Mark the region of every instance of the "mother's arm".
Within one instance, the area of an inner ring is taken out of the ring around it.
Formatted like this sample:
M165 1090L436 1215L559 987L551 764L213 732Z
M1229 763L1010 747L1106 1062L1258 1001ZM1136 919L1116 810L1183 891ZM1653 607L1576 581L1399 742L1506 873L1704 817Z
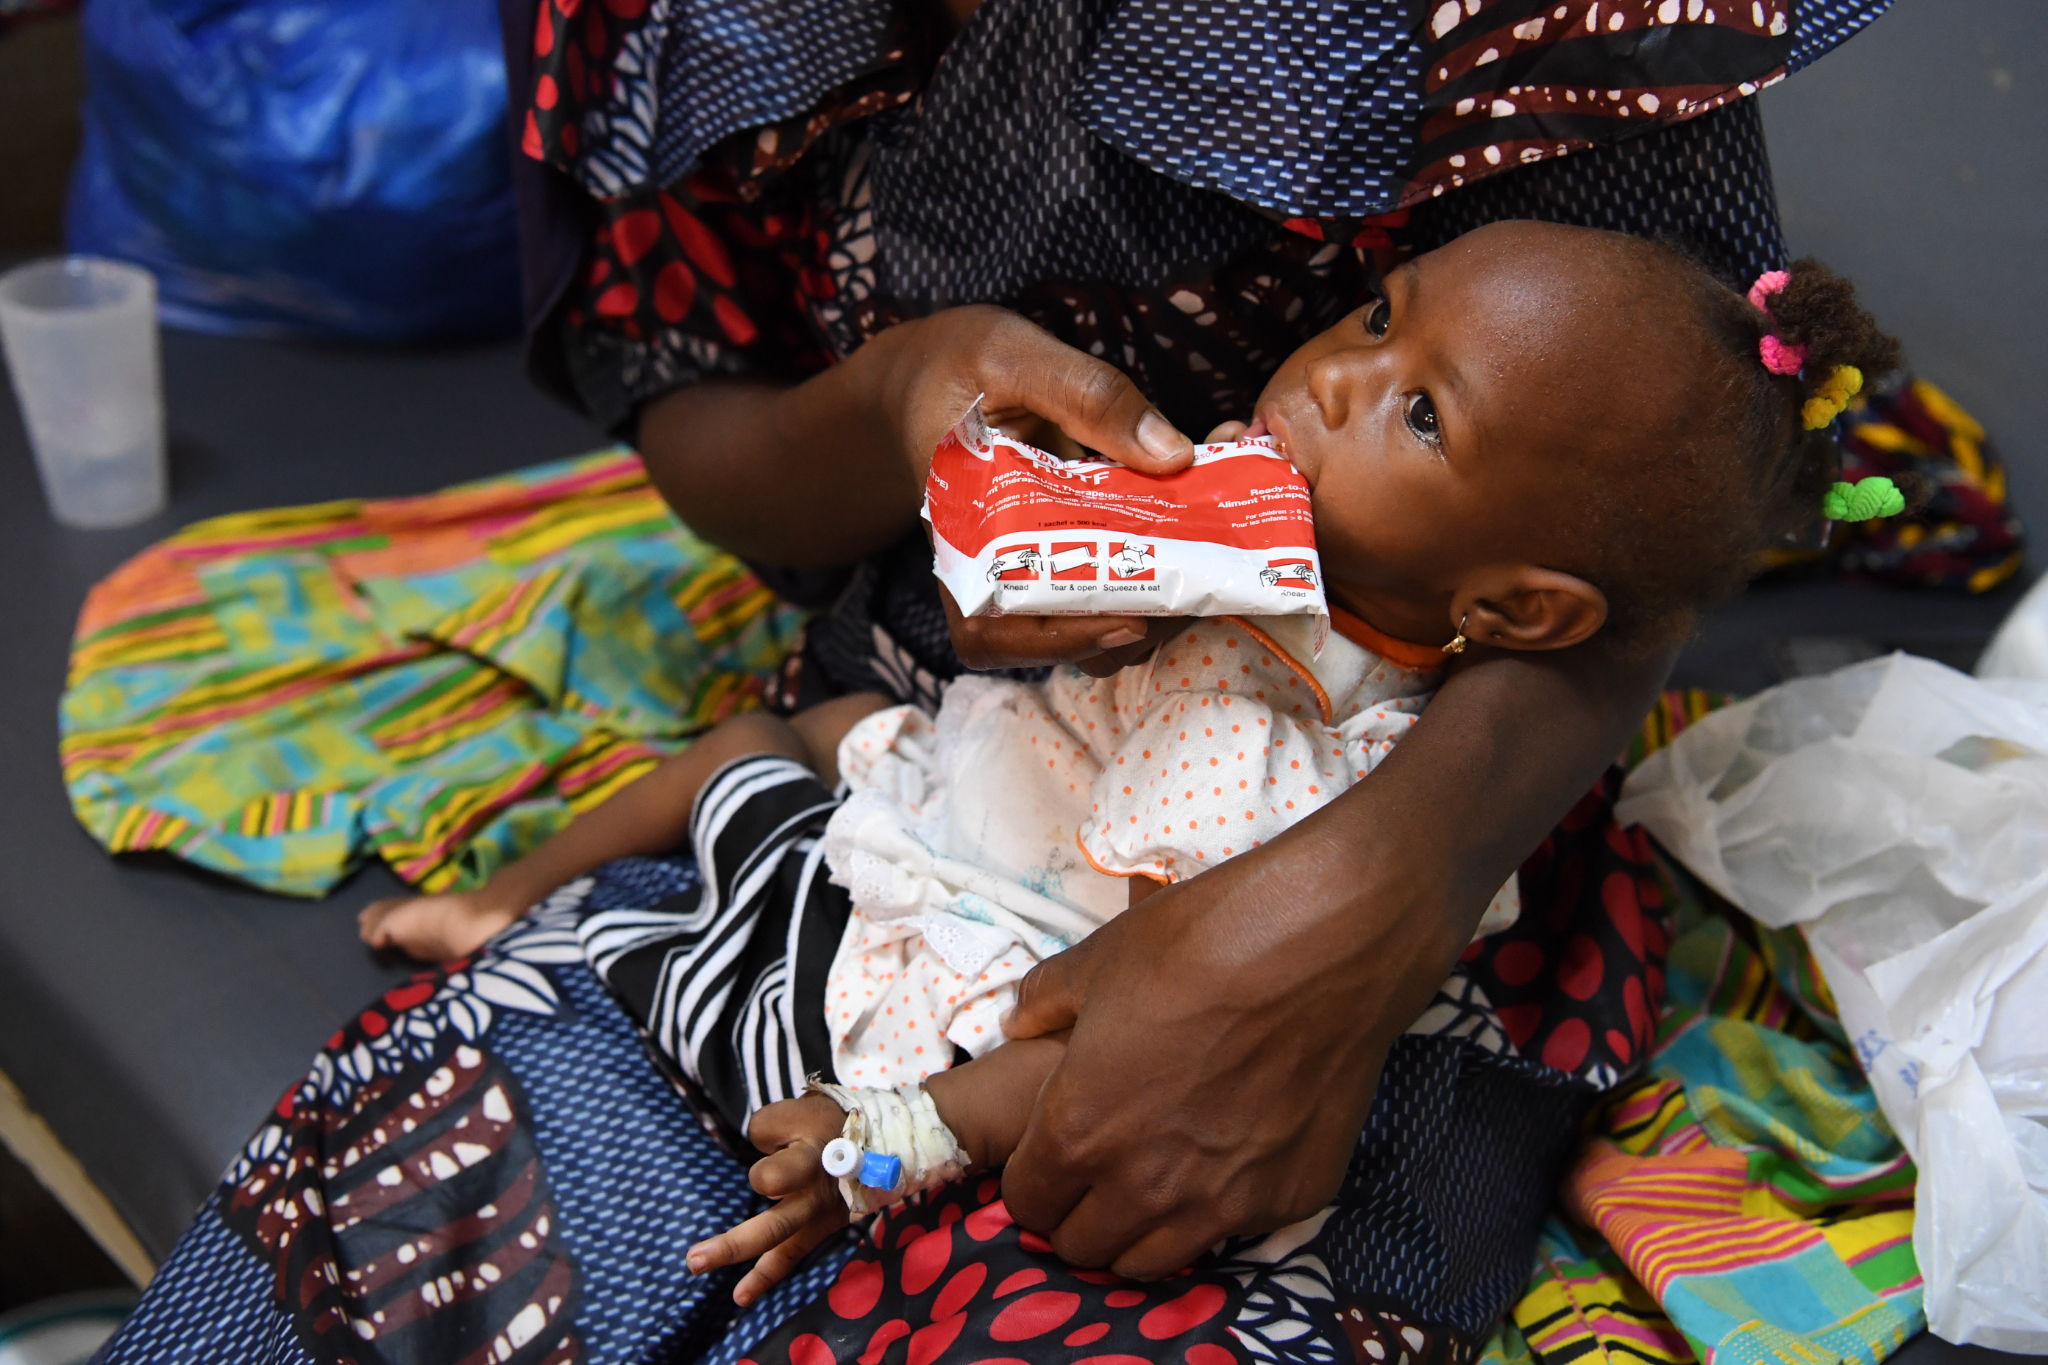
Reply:
M916 523L931 451L979 396L992 423L1036 416L1126 465L1158 474L1180 468L1192 457L1192 444L1115 368L1064 344L1008 310L973 305L890 327L839 364L797 384L725 379L700 383L651 402L642 412L638 443L656 488L694 530L714 543L758 562L794 568L845 566L892 543ZM1100 675L1144 655L1147 632L1163 625L1143 618L1011 616L964 621L953 611L953 639L969 667L1076 662Z
M1152 896L1027 977L1008 1031L1020 1037L1072 1026L1067 1054L1043 1090L1031 1125L1005 1173L1005 1199L1020 1223L1047 1233L1064 1259L1144 1278L1174 1271L1225 1234L1274 1228L1313 1214L1334 1195L1362 1130L1388 1047L1423 1010L1467 944L1491 895L1620 750L1669 670L1671 656L1627 661L1585 647L1558 655L1478 653L1455 671L1417 724L1368 780L1267 846Z
M1182 467L1191 456L1191 444L1114 368L1060 342L1016 314L994 307L962 307L891 327L838 364L798 384L713 379L650 402L641 415L639 442L655 485L699 533L738 554L791 568L845 565L891 543L916 521L931 451L979 395L992 423L1034 413L1125 464L1154 473Z

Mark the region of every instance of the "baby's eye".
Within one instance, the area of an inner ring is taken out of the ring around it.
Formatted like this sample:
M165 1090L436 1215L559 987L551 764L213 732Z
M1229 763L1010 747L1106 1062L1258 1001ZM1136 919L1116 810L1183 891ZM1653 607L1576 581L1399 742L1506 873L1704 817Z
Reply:
M1391 310L1388 301L1381 299L1371 304L1365 314L1363 321L1365 331L1375 339L1383 339L1389 330L1391 319Z
M1434 445L1442 442L1438 415L1431 398L1426 392L1418 392L1409 396L1404 413L1404 419L1411 432L1424 442Z

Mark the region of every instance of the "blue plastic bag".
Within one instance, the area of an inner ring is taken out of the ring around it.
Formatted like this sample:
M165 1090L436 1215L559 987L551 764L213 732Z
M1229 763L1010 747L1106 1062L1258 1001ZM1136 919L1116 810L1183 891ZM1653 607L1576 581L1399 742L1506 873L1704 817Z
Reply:
M67 203L69 249L135 261L157 272L165 322L208 330L389 340L504 333L520 324L519 279L503 54L494 0L86 0L81 23L88 81L84 142Z

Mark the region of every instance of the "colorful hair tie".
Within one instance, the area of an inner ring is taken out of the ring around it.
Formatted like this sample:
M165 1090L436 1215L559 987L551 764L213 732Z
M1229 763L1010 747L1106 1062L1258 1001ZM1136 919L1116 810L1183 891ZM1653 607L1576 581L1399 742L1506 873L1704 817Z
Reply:
M1762 362L1769 372L1779 375L1797 375L1804 366L1807 349L1803 346L1788 345L1776 336L1767 334L1760 341L1760 351Z
M1770 311L1766 301L1768 297L1782 291L1790 281L1790 275L1788 271L1777 270L1766 272L1759 276L1748 292L1748 300L1753 306L1766 313Z
M1816 430L1825 427L1839 415L1863 386L1863 375L1856 366L1838 364L1802 406L1802 417L1805 429Z
M1760 341L1759 350L1762 363L1769 372L1778 375L1797 375L1805 365L1806 347L1787 343L1776 336L1767 334ZM1787 271L1769 271L1759 276L1748 292L1749 303L1771 317L1767 299L1786 288L1791 278Z
M1824 497L1823 512L1826 518L1833 521L1858 522L1896 515L1904 510L1906 499L1891 479L1881 476L1870 476L1853 483L1836 482Z

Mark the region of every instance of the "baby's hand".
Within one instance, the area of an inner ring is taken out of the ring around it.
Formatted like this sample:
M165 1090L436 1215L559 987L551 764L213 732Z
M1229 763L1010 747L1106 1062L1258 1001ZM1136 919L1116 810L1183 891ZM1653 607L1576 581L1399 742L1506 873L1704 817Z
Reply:
M750 1169L750 1182L756 1191L779 1202L733 1229L689 1248L686 1265L695 1274L749 1260L757 1262L734 1289L734 1302L745 1308L793 1271L814 1248L848 1222L848 1212L834 1180L823 1171L822 1147L842 1132L845 1114L826 1096L813 1094L767 1106L755 1114L749 1124L749 1136L767 1155Z
M395 947L417 959L430 962L443 962L466 957L520 916L517 910L486 903L476 892L383 899L368 906L359 914L359 931L363 942L376 949Z

